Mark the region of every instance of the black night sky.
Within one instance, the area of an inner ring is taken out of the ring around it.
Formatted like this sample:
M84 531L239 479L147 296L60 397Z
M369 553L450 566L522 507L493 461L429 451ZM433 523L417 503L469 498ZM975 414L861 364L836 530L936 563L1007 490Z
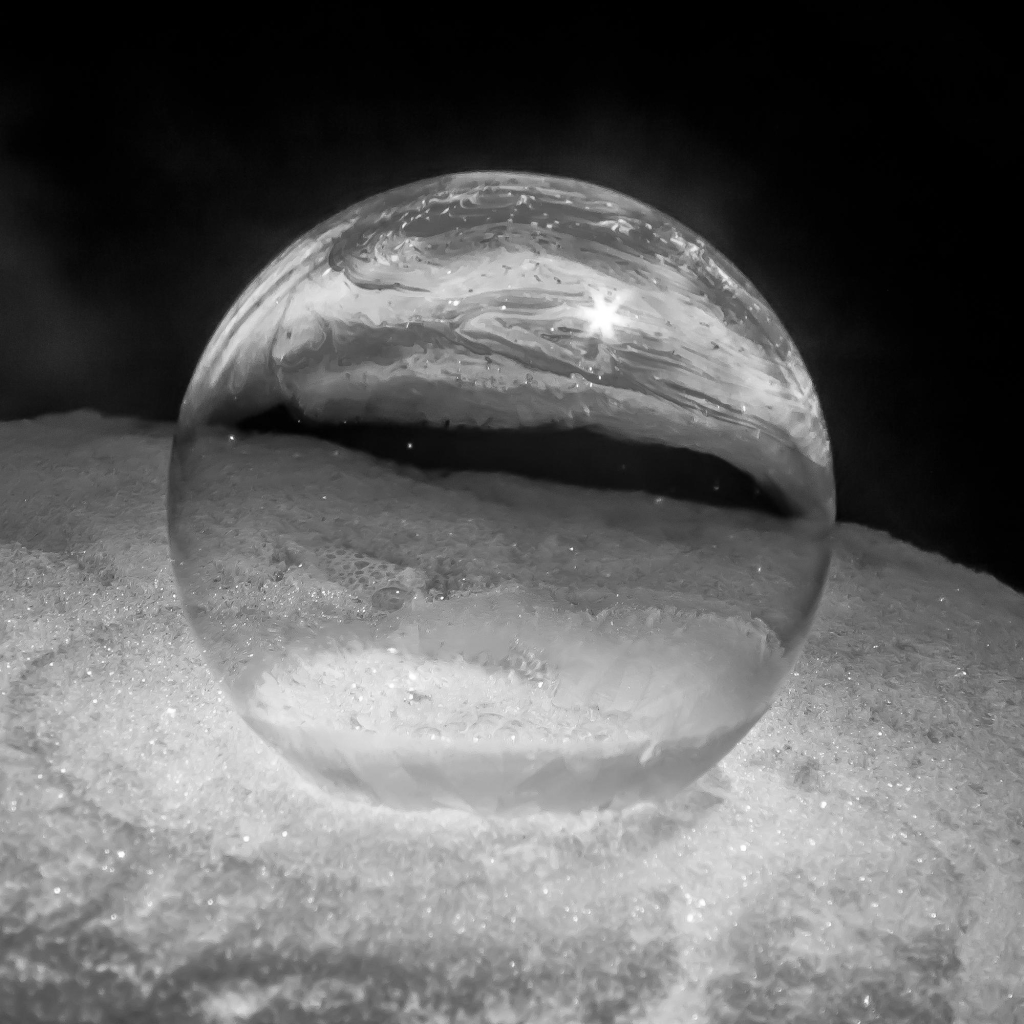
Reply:
M753 22L736 12L700 24L608 26L603 43L551 28L530 37L523 23L455 39L418 24L383 44L310 26L299 49L284 27L279 47L237 42L204 52L165 40L159 52L138 47L39 62L25 75L6 65L0 88L0 420L84 407L154 419L173 420L195 363L219 319L252 276L299 233L357 199L409 181L458 170L507 169L571 176L620 190L666 211L701 233L752 278L791 332L818 388L832 437L841 519L864 523L987 571L1024 590L1019 481L1020 332L1010 249L1017 202L1010 176L1018 114L1011 109L1007 26L930 19L925 26L799 5Z

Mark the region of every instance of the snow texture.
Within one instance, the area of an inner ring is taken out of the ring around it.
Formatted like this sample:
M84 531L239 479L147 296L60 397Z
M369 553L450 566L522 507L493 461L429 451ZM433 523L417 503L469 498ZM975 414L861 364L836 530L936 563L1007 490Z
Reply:
M0 1022L287 1022L544 1024L806 1022L1024 1022L1024 597L990 578L862 527L839 526L831 579L806 651L772 709L717 769L670 805L582 815L493 820L452 812L405 814L335 802L311 789L245 726L212 683L181 612L168 559L164 505L171 427L81 412L0 426Z

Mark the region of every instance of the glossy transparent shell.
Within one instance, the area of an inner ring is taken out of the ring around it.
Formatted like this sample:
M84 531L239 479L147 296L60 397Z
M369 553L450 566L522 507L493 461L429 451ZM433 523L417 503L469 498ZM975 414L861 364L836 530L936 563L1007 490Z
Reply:
M300 238L261 273L224 318L198 364L181 409L171 460L168 509L171 549L186 611L211 668L251 727L309 777L334 794L403 808L458 807L489 813L571 810L666 798L724 757L763 714L801 651L827 577L835 490L828 438L815 390L786 330L750 282L710 245L672 218L623 195L579 181L510 173L472 173L420 182L359 202Z

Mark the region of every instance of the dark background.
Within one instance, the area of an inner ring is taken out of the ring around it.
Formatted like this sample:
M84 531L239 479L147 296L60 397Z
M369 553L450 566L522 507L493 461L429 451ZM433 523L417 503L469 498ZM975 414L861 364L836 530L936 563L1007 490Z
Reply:
M890 7L829 14L800 4L753 20L741 7L702 21L637 25L631 9L584 34L533 21L526 9L464 34L393 10L374 28L282 23L260 39L225 37L204 48L157 33L163 41L41 52L26 71L6 63L0 89L0 419L82 408L172 420L202 349L223 313L252 276L297 234L356 199L415 179L464 169L526 170L587 179L645 200L699 231L752 278L790 330L818 388L833 442L841 518L871 525L1024 587L1019 491L1019 301L1010 250L1017 205L1010 155L1019 139L1019 111L1011 108L1007 26L972 18L898 21Z

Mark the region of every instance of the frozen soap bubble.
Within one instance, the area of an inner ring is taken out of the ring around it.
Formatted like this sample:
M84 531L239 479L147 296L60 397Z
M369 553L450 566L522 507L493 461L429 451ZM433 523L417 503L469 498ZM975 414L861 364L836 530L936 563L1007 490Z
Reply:
M765 712L806 638L827 574L835 504L830 448L817 396L789 335L749 281L699 236L648 205L588 183L523 174L475 172L416 183L359 202L300 238L263 271L227 314L202 356L181 407L172 454L168 501L170 545L186 611L211 668L251 727L309 777L337 794L403 808L460 807L494 814L599 807L670 796L722 758Z

